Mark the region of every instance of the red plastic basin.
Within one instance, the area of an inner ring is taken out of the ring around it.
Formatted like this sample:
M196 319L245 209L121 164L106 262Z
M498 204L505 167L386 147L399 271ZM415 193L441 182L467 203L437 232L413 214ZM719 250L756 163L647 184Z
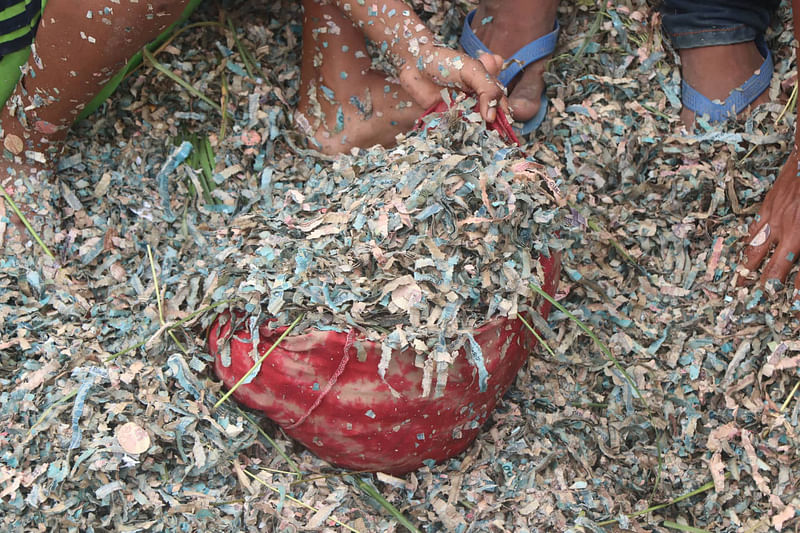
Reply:
M423 370L414 365L416 355L413 350L394 351L383 381L377 373L382 351L379 343L352 337L346 364L330 390L319 400L330 381L342 364L349 333L313 330L286 337L267 358L255 378L235 391L234 397L247 406L262 411L294 438L324 460L346 469L379 471L401 474L417 469L427 460L442 461L460 453L470 444L536 345L536 339L518 319L498 318L485 324L472 334L481 347L489 380L485 392L480 392L478 372L462 349L449 371L443 396L434 399L433 391L426 397L422 396ZM214 356L217 375L229 389L253 366L251 338L246 326L231 334L231 321L217 318L209 330L209 351ZM543 288L553 296L557 287L561 259L555 254L550 258L540 258L546 278ZM259 329L258 355L263 355L286 328L271 329L265 322ZM231 365L224 367L218 348L230 342ZM540 315L547 317L551 304L544 302L539 307Z

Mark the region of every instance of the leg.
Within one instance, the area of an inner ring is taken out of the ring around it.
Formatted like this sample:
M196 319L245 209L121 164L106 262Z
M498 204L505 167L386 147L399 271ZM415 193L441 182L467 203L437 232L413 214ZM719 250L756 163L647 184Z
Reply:
M33 215L40 215L43 220L54 220L48 196L50 187L41 185L57 158L68 129L81 110L108 80L139 49L157 36L181 15L187 0L134 1L88 0L49 0L40 23L35 43L36 54L32 54L24 70L24 75L0 112L0 143L4 148L5 157L0 157L0 185ZM19 193L28 191L33 198L21 198Z
M114 73L122 67L128 59L145 44L156 37L180 15L187 0L163 0L159 2L122 0L119 4L108 0L82 0L78 2L50 0L42 17L35 44L38 57L31 57L26 67L26 72L0 114L5 146L23 163L20 151L12 148L22 145L25 150L57 155L60 141L66 136L66 132L80 111Z
M798 147L800 147L800 130L796 125L794 147L771 190L767 194L758 214L750 226L750 235L748 244L745 249L745 275L757 270L773 248L772 254L763 270L760 278L762 283L773 279L785 282L790 270L800 255L800 166L798 162ZM800 38L800 0L793 0L792 4L795 39L796 44ZM797 306L800 299L800 275L796 275L794 296L795 300L795 310L800 310ZM796 49L796 54L800 53L800 49Z
M755 40L763 37L772 13L779 3L775 0L752 2L748 0L665 0L662 7L664 29L681 58L683 80L703 95L712 100L725 100L733 90L739 87L755 73L764 64L764 58L757 48ZM695 113L685 106L680 115L685 124L693 124ZM751 105L755 106L769 100L765 90ZM736 114L746 109L735 109Z
M493 52L506 59L528 43L552 31L557 14L558 0L521 0L510 3L502 0L482 0L478 7L471 26L477 37ZM537 114L541 103L541 96L544 90L543 74L549 57L540 60L528 66L509 88L509 106L515 120L524 122Z

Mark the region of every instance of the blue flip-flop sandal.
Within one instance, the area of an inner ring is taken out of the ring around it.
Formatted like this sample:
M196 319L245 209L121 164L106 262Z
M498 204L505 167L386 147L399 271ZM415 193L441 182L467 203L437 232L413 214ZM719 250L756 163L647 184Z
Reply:
M553 31L527 44L505 61L506 67L498 74L498 81L507 87L527 66L553 53L556 47L560 27L556 20ZM461 37L460 43L465 52L475 59L482 53L492 53L474 33L470 25L477 11L473 10L466 16ZM514 128L517 134L526 135L539 127L547 113L548 99L543 92L539 110L536 115L523 124L521 130Z
M712 100L701 94L687 83L682 80L682 103L688 109L694 112L698 116L702 116L711 122L720 122L735 117L737 113L743 111L765 91L769 88L774 68L771 54L763 38L759 37L754 41L759 51L765 59L758 71L742 85L734 90L724 101Z

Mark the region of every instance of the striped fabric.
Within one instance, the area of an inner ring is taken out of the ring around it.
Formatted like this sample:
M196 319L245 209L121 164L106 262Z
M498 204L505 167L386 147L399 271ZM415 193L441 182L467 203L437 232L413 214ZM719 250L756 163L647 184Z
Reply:
M0 0L0 57L23 48L31 43L35 34L42 8L42 0Z

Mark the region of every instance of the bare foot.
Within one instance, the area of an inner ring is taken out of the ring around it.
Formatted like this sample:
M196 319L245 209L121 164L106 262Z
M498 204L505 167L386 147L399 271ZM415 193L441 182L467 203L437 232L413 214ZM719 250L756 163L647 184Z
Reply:
M52 185L42 185L44 181L49 181L50 174L46 172L34 173L27 175L20 172L14 176L6 178L2 186L3 190L21 212L36 233L46 242L52 242L52 237L60 219L54 206ZM17 255L31 248L34 242L33 236L7 200L5 194L0 200L0 217L10 220L10 224L0 223L0 243L1 255Z
M18 254L31 247L33 242L31 234L6 198L10 198L36 232L42 236L57 223L59 219L51 198L53 187L51 183L52 169L61 147L65 131L55 129L49 136L39 128L26 127L26 123L10 113L16 108L11 101L0 112L0 145L2 149L0 156L0 185L5 193L0 199L6 217L12 222L6 227L0 228L0 240L5 254Z
M488 49L504 58L508 58L528 43L551 32L557 15L558 0L537 0L511 3L500 0L485 0L480 3L472 22L472 28L478 38L485 44ZM545 89L543 75L550 57L546 57L528 66L509 88L509 107L515 120L525 122L537 114L541 104L541 96Z
M690 86L711 100L724 100L737 88L750 78L765 62L754 41L744 43L679 49L683 78ZM737 110L737 114L748 112L753 107L769 101L768 91L764 91L747 109ZM695 113L685 107L681 111L681 119L688 127L694 123Z
M47 183L52 176L50 169L55 164L69 128L84 107L115 73L145 44L151 41L180 16L188 0L171 0L160 2L128 2L110 9L106 0L82 0L78 10L73 2L53 0L47 4L36 37L36 49L24 67L22 78L0 112L0 185L38 232L45 230L40 236L47 241L48 231L58 219L53 208L52 196L58 195L58 188ZM16 232L15 241L24 243L29 240L29 233L6 205L7 217L16 222L11 225L19 231L7 231L7 239Z
M396 134L410 129L423 110L399 84L387 80L384 74L371 70L371 62L362 33L336 6L311 0L305 0L304 7L303 49L300 99L295 118L296 124L308 137L318 151L331 154L344 152L353 147L365 147L381 144L387 146L394 145Z
M440 101L442 87L458 88L474 94L478 99L480 113L487 122L495 120L497 107L507 110L507 102L495 78L501 60L499 56L487 55L479 61L438 44L429 29L399 0L388 0L378 9L365 5L317 0L304 0L304 21L301 95L295 122L319 151L338 154L355 146L393 145L397 134L410 129L425 110ZM384 73L370 70L371 63L365 44L366 35L378 46L385 48L398 70L398 80L388 79Z

